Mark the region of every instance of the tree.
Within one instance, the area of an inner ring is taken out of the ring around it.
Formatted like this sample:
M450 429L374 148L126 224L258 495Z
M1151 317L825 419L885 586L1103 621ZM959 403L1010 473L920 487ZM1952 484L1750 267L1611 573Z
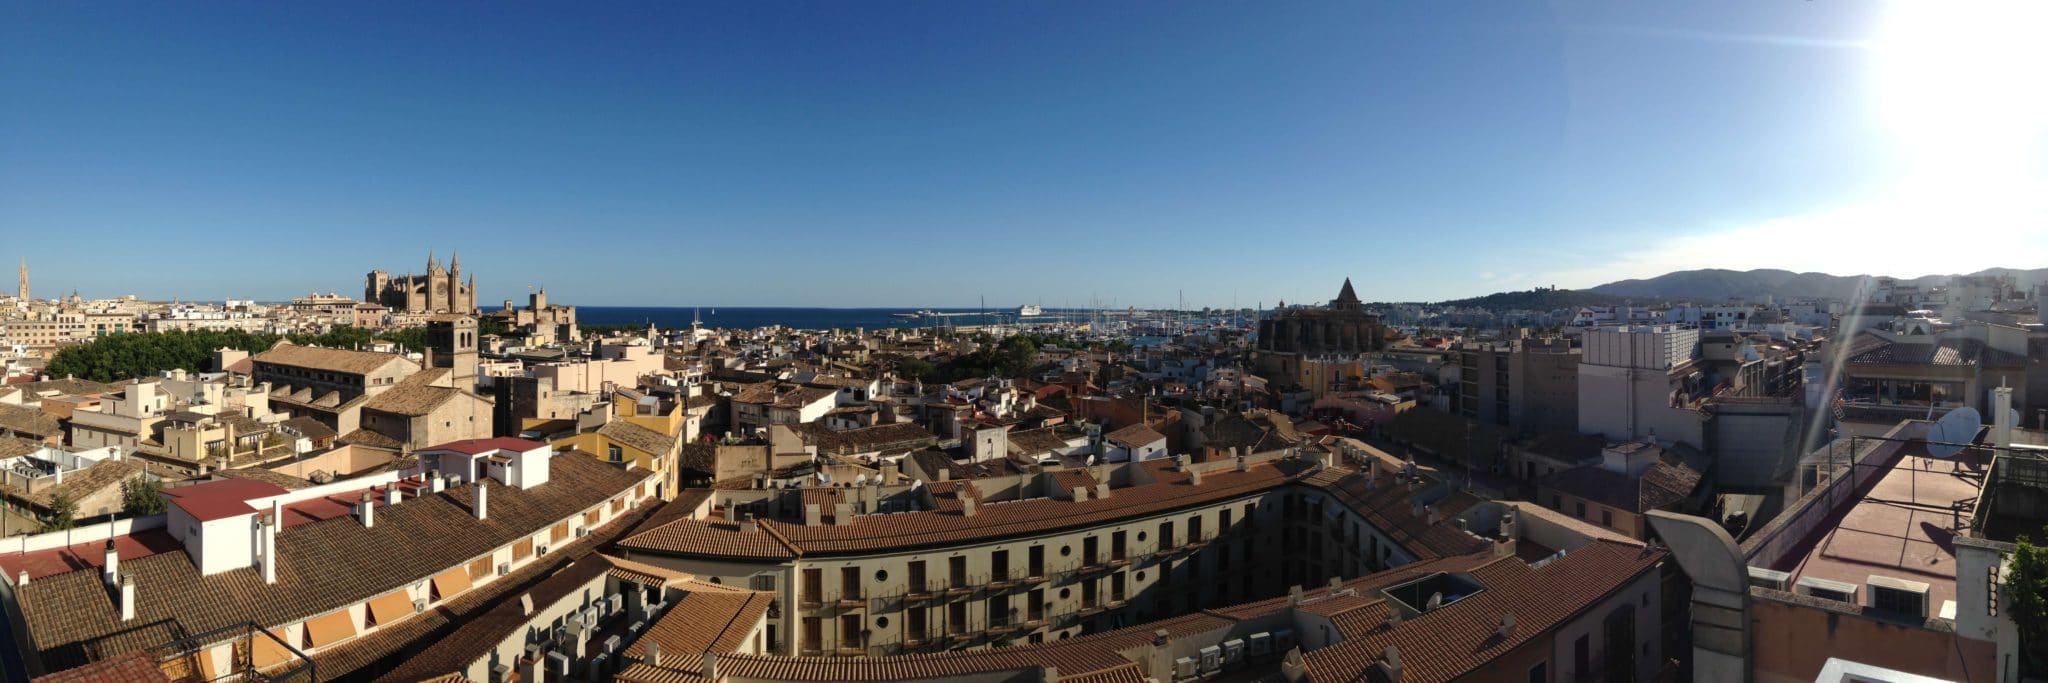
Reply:
M906 357L896 362L896 374L903 379L926 379L931 377L936 370L936 366L928 361L918 358L912 358Z
M2023 536L2018 539L2007 573L2005 586L2019 631L2019 648L2021 656L2021 676L2026 677L2048 676L2048 546L2034 546L2027 537Z
M42 522L41 532L48 532L66 530L74 527L77 510L77 503L66 493L59 492L52 497L50 505L50 513Z
M123 510L131 516L145 516L159 514L165 512L165 504L161 495L162 485L159 480L145 475L130 479L122 484L123 494Z

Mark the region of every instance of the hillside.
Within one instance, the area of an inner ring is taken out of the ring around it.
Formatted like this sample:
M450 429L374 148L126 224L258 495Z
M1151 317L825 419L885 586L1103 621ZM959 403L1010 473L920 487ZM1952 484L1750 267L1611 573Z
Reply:
M1546 311L1587 306L1616 305L1628 302L1627 297L1580 290L1545 289L1496 293L1478 297L1438 302L1432 305L1468 308L1475 307L1493 311L1516 310Z
M1880 276L1862 275L1841 276L1815 272L1801 273L1772 269L1737 271L1721 269L1701 269L1674 272L1652 278L1624 280L1597 286L1588 291L1615 296L1654 299L1687 299L1697 301L1718 301L1732 298L1761 299L1767 296L1782 298L1816 297L1846 299L1852 297L1865 278L1875 279ZM2014 274L2020 288L2025 289L2048 280L2048 268L2028 270L1993 268L1967 275ZM1932 286L1954 275L1924 275L1912 278L1898 278L1903 282Z

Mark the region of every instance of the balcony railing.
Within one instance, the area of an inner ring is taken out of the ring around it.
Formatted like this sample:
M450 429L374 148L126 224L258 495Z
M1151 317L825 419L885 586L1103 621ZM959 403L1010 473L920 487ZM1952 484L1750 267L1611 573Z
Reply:
M293 683L318 681L313 660L298 649L250 621L175 640L152 648L148 651L157 661L160 668L174 681L204 683L229 680L250 681L262 683L283 682ZM199 659L208 655L208 646L231 640L235 643L233 659L225 670L208 673L212 667L201 667ZM253 663L250 656L258 639L268 639L285 653L283 659L260 670Z

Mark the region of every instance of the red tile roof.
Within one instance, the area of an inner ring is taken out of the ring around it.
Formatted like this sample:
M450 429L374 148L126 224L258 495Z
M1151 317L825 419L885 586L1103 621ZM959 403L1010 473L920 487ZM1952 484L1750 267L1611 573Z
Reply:
M196 520L209 521L256 512L256 508L248 504L250 500L285 494L287 490L274 484L244 479L226 479L187 486L165 489L163 493L171 504L183 509Z
M545 443L510 437L495 437L490 438L461 440L427 447L419 450L426 451L453 451L470 455L476 455L500 449L524 452L547 447Z

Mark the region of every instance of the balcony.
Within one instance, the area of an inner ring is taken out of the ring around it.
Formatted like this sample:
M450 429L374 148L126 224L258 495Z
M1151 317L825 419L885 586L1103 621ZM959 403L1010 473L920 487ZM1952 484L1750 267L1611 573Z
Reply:
M1109 563L1103 561L1099 558L1087 558L1078 569L1078 572L1082 574L1091 574L1103 572L1110 569Z
M853 596L842 596L835 602L835 606L840 609L858 609L866 606L866 600L857 594Z
M921 651L930 646L930 641L924 638L911 637L907 637L900 643L900 649L905 652L912 652Z
M1129 566L1132 562L1131 558L1121 553L1117 553L1111 557L1107 564L1110 569L1120 569Z
M844 657L855 657L864 656L866 652L865 648L856 644L850 646L844 645L837 647L834 651L835 656Z
M1049 580L1047 575L1041 570L1035 571L1019 579L1020 585L1032 586L1044 584Z
M995 591L1004 591L1014 587L1019 584L1018 580L1007 577L995 577L990 579L987 585L988 589Z

